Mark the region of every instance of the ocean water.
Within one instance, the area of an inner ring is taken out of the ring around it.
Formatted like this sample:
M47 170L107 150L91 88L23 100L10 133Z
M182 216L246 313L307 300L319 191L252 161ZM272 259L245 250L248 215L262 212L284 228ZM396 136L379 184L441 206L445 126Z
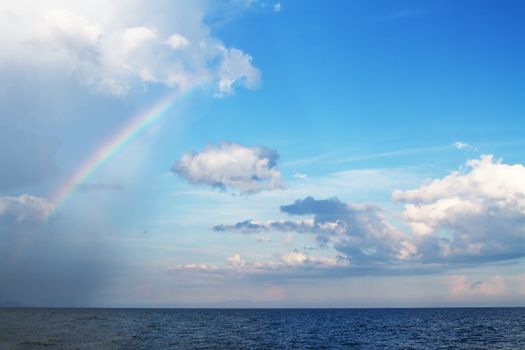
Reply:
M525 308L379 309L30 309L6 309L0 309L0 349L333 349L525 349Z

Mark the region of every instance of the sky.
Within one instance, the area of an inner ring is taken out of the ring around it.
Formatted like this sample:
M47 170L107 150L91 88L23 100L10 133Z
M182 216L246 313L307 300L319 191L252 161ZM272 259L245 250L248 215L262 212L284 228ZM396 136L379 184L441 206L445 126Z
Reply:
M201 1L8 0L0 2L0 305L116 307L423 307L446 306L525 306L525 64L525 5L520 1L416 0L328 1L265 1L261 0Z

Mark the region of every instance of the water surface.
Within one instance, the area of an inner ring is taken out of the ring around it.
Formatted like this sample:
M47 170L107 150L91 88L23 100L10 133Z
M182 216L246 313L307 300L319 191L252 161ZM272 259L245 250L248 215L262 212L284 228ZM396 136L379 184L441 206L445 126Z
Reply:
M375 309L36 309L7 309L0 309L0 349L213 349L525 349L525 308Z

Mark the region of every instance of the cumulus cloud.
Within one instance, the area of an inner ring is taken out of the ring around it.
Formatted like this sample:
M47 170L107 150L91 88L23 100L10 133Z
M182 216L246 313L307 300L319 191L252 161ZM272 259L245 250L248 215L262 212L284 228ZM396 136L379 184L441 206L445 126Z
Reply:
M222 231L237 232L249 234L267 231L290 232L305 234L312 234L320 247L327 247L329 244L354 265L361 265L385 263L413 258L417 250L416 246L410 241L410 237L394 227L386 221L380 208L366 204L347 204L336 198L318 200L312 197L307 197L291 204L281 206L281 211L288 214L298 216L313 215L313 219L309 219L297 221L286 220L263 222L248 220L232 225L218 225L214 227L214 231Z
M204 20L210 5L200 1L163 3L153 14L147 1L119 2L88 1L68 2L43 2L29 6L12 2L0 4L0 42L3 52L0 68L8 69L8 63L21 63L31 67L60 67L63 71L76 77L84 84L106 93L122 96L135 88L140 89L149 84L161 84L185 92L196 87L212 88L217 97L233 94L236 86L252 89L258 86L261 72L253 66L251 56L236 48L229 47L213 35ZM170 21L162 16L169 12Z
M410 237L387 222L380 208L369 204L347 204L336 198L317 200L312 197L308 197L302 200L297 200L293 204L281 206L281 211L293 215L313 215L314 217L311 231L317 235L317 240L321 246L326 245L329 241L337 251L349 258L352 264L367 264L384 263L411 258L415 254L417 249L410 241Z
M393 200L405 204L400 216L408 227L408 231L387 221L381 208L368 204L345 203L336 198L320 199L308 197L280 207L282 212L295 216L311 216L311 218L297 221L289 220L259 222L251 220L245 220L233 225L216 225L213 230L244 233L279 232L311 234L321 247L330 247L349 260L352 266L386 267L390 265L419 267L432 265L446 267L492 261L515 259L525 256L525 167L520 164L505 164L488 155L467 162L465 167L446 176L428 183L419 188L393 192Z
M193 184L204 185L246 194L251 194L266 190L274 190L282 187L281 182L281 174L276 163L279 157L277 152L261 146L249 147L234 143L224 142L218 145L210 145L202 152L193 152L184 154L172 167L172 171Z
M44 198L31 196L26 194L16 197L0 197L0 220L15 223L36 223L45 221L54 209L54 204Z
M229 266L242 264L245 272L290 270L298 267L306 269L314 267L332 268L338 271L345 269L350 273L378 273L386 271L390 273L416 273L443 270L458 267L476 266L481 262L492 262L525 257L525 167L520 164L511 165L497 161L491 156L482 156L481 158L468 161L465 167L442 178L431 181L418 188L393 193L393 200L405 204L398 217L405 221L394 225L388 220L380 207L364 203L345 203L337 198L319 199L308 197L280 207L280 211L289 215L304 217L299 220L276 220L264 221L246 220L230 225L215 225L213 231L252 234L280 232L293 236L284 242L290 245L294 234L309 235L317 242L318 247L302 249L309 251L320 248L337 253L336 258L315 257L297 249L268 261L250 262L235 255L229 261ZM488 281L467 281L465 277L455 276L450 279L458 295L472 291L473 295L495 295L504 289L499 279ZM522 279L511 282L518 285Z
M520 164L510 165L494 160L492 156L488 155L467 162L465 169L456 172L416 189L405 191L395 191L392 196L395 201L405 203L403 216L412 231L420 236L421 245L433 246L434 254L441 258L455 259L474 258L489 260L508 259L525 255L525 167Z

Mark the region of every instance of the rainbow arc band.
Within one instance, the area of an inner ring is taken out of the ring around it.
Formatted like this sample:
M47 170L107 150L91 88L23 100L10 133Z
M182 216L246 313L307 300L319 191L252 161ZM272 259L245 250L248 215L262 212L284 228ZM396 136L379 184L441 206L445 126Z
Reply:
M52 198L55 205L55 211L63 206L66 201L75 191L78 185L82 183L121 149L147 128L160 118L165 115L176 100L177 94L171 93L159 100L152 106L134 117L126 124L94 151L90 156L62 185L54 194Z

